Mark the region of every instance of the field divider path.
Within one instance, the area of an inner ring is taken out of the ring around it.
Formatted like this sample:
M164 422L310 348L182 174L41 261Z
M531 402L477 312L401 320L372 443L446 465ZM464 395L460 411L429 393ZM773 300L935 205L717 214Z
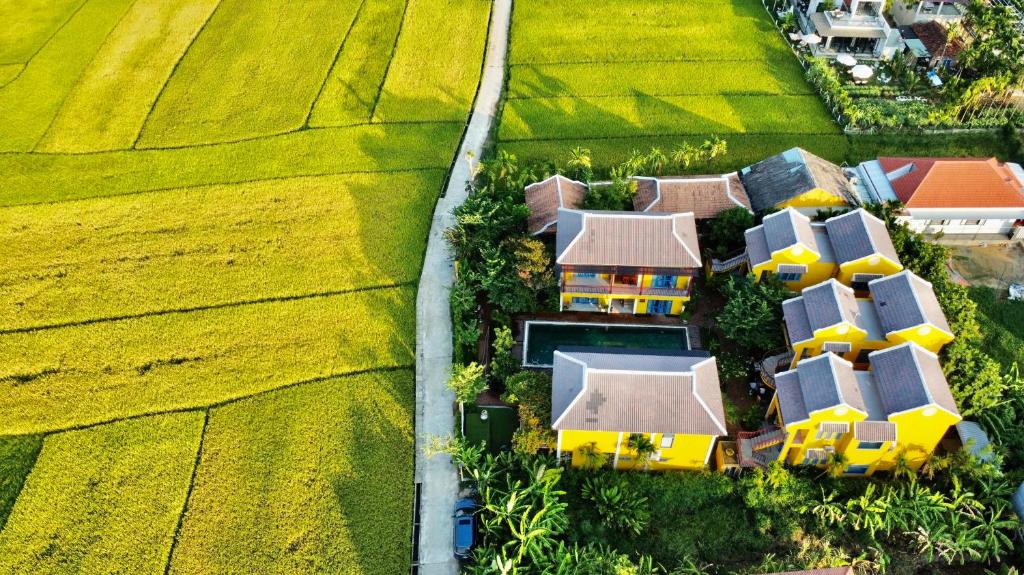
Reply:
M155 310L131 314L98 318L92 318L78 321L3 329L0 329L0 335L24 333L120 321L174 314L180 314L263 304L341 296L368 291L391 289L412 286L414 282L410 281L404 281L355 287L347 289L301 294L285 295L226 302L182 308Z
M420 575L455 575L460 567L453 556L453 531L452 512L459 485L457 473L449 457L440 455L427 459L422 452L431 436L450 436L453 430L454 419L453 412L454 394L446 385L452 361L452 331L449 296L454 277L452 255L443 234L454 222L453 210L465 201L471 173L467 153L480 159L495 119L503 86L513 0L495 0L493 4L484 67L472 113L445 192L435 207L417 296L416 351L416 404L415 479L421 486L419 555L417 563Z
M189 504L194 490L199 467L202 457L205 438L209 424L210 416L210 408L204 410L204 418L190 480L185 499L174 530L172 539L169 547L164 569L164 575L169 575L171 568L171 564L174 552L178 544L184 520L189 508Z

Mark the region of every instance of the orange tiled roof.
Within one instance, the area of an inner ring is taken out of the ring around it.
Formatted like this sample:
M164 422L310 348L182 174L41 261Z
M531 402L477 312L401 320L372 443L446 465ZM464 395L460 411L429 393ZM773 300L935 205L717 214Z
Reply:
M947 208L1024 207L1024 194L1021 183L1006 164L1000 163L994 158L912 158L884 157L878 159L882 169L888 174L906 170L909 165L914 167L907 172L892 179L891 183L896 194L908 208Z

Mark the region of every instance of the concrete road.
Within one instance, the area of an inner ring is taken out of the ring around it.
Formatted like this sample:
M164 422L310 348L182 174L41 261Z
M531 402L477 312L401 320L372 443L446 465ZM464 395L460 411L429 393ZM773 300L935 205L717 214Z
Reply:
M455 423L453 412L454 395L446 386L452 359L452 331L449 306L449 293L453 278L452 256L442 233L455 222L451 211L466 200L466 185L471 174L467 153L472 151L474 164L482 155L484 145L494 120L503 82L512 0L495 0L492 11L485 66L471 118L444 197L437 203L433 218L417 296L416 382L416 454L415 477L421 488L419 555L419 573L426 575L451 575L458 572L458 563L453 557L453 533L452 512L458 487L457 473L448 456L423 457L421 450L431 436L452 435Z

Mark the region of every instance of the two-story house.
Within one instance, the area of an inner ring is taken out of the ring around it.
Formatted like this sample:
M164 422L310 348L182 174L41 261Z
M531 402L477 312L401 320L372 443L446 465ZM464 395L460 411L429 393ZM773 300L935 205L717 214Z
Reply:
M761 224L745 231L747 255L751 271L758 280L773 274L794 292L835 276L843 284L862 289L873 279L898 272L903 269L884 223L863 209L854 210L828 219L822 223L814 223L805 215L791 207L764 217Z
M815 54L821 56L831 56L842 52L860 54L866 57L887 59L897 54L902 48L901 36L897 28L888 21L885 12L886 0L810 0L806 14L806 18L814 32L822 38L822 42L814 46Z
M937 352L954 338L930 283L909 271L873 280L867 284L867 291L858 296L855 290L832 279L804 289L800 296L783 302L784 323L786 339L793 352L791 367L796 367L801 360L829 352L840 356L866 370L870 352L908 342L913 342L932 352Z
M693 213L650 213L591 211L559 209L556 239L556 263L560 276L560 310L612 313L678 315L691 296L692 280L702 266L695 220Z
M589 464L583 450L604 454L607 465L615 469L704 469L708 464L716 438L726 435L725 415L715 358L704 352L670 352L662 350L634 350L575 348L555 350L552 381L552 427L557 433L557 453L559 457L570 454L575 467ZM638 458L638 453L630 448L630 435L639 434L655 446L656 451L648 457Z
M763 466L775 461L824 467L839 465L844 475L870 475L878 471L893 470L901 458L912 471L921 467L951 427L960 421L961 417L936 355L911 342L870 353L871 371L857 371L849 361L830 353L801 361L795 369L776 375L777 390L767 414L777 427L753 433L741 433L737 442L740 464L744 466Z

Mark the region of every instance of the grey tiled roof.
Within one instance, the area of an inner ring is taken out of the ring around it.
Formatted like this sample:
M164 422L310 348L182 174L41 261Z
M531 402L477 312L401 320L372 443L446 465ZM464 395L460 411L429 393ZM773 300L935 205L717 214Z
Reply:
M930 284L909 271L905 271L898 274L874 280L868 284L882 328L887 333L898 331L928 323L948 333L950 329L932 288Z
M759 225L744 232L747 252L751 265L754 266L767 262L771 260L771 251L769 250L763 227Z
M810 219L791 208L786 209L769 215L762 220L762 224L769 251L774 252L788 248L799 242L818 253L817 239L812 229Z
M808 411L812 412L845 404L862 411L867 411L852 365L848 362L831 353L827 353L801 362L797 366L804 403Z
M935 404L955 414L959 412L937 357L913 342L870 353L870 358L872 369L883 406L888 415L928 405Z
M715 360L705 354L614 351L570 351L556 351L553 372L552 395L552 425L556 429L616 431L630 433L667 433L713 435L725 435L725 417Z
M787 300L783 302L783 313L790 344L796 343L813 339L813 329L809 322L805 305L802 297L798 297Z
M799 377L796 370L776 374L776 392L783 422L788 424L808 420L809 414L803 398Z
M831 279L804 289L802 293L807 316L812 330L816 330L847 322L856 325L859 312L855 295L852 290L833 279Z
M754 211L768 209L813 189L820 188L849 203L853 203L851 185L840 167L799 148L793 148L745 168L739 173Z
M972 455L982 461L992 461L995 457L991 449L987 449L991 444L988 435L980 425L972 421L968 421L964 420L956 424L957 432L961 439L964 448L968 449Z
M837 257L837 262L841 264L877 254L897 263L900 261L884 223L863 209L858 209L851 212L830 218L825 223L828 232L831 245Z

